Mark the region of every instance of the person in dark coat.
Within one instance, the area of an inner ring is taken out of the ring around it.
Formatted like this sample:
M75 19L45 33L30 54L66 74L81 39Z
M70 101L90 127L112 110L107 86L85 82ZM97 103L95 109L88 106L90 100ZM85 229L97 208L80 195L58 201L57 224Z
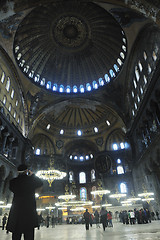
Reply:
M107 217L107 212L105 208L103 207L102 207L100 212L101 224L102 222L103 229L105 232L105 228L106 228L108 224Z
M2 219L2 230L4 230L7 220L7 218L6 214L5 214Z
M38 218L37 214L36 207L35 193L36 189L41 188L43 184L43 182L31 172L25 164L21 164L18 168L18 173L19 173L18 177L11 179L9 184L9 188L14 194L12 204L10 211L6 228L8 232L9 231L12 232L12 240L20 240L23 233L24 235L24 239L27 240L34 240L34 228L39 226L38 225Z
M86 230L89 230L90 218L90 212L89 214L88 210L87 208L83 215L85 220L85 224Z

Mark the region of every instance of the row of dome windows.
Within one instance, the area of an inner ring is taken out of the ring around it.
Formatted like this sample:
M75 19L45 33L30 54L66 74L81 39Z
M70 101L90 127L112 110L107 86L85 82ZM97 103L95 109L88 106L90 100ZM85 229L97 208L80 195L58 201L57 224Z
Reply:
M72 154L69 156L70 160L76 160L83 161L91 159L94 157L93 154L82 155L78 156L79 155L72 155ZM125 143L121 142L120 144L114 143L112 146L112 148L114 151L121 150L128 148L128 143ZM43 150L42 152L40 148L36 148L38 149L35 149L35 154L38 155L45 154Z
M135 67L135 78L133 80L133 90L131 92L131 96L133 100L134 98L134 105L132 111L132 116L134 117L136 114L136 110L137 112L139 105L140 107L140 103L143 98L145 92L147 88L147 85L149 82L146 76L147 75L143 75L143 80L141 77L140 72L143 73L143 63L139 60L137 65ZM157 57L156 53L158 52L158 48L156 48L155 51L152 52L152 58L155 63L157 59ZM148 74L149 76L152 72L152 69L149 63L147 65L148 70ZM147 55L145 51L143 53L143 58L146 62L147 60ZM139 92L138 94L138 90L139 88Z
M77 136L82 136L83 132L82 130L77 130ZM96 127L94 127L93 130L96 134L97 133L99 132L99 129ZM63 130L62 128L59 132L60 135L63 135L65 132L64 128ZM109 127L111 125L110 121L106 120L106 123ZM48 130L49 130L51 126L49 123L46 128Z
M93 80L92 84L88 83L87 83L84 85L80 85L79 87L75 85L72 87L69 85L65 86L56 84L56 83L52 85L51 81L46 81L45 77L41 79L39 74L35 74L35 73L33 70L29 71L30 67L27 65L25 65L25 61L23 58L21 61L22 55L19 51L20 51L20 47L18 46L15 47L15 52L17 55L17 59L19 62L19 66L22 68L24 73L28 74L28 77L33 79L35 83L39 83L41 86L45 86L47 90L48 89L54 91L52 92L68 93L72 93L70 92L76 93L81 92L79 93L83 93L86 91L88 92L98 88L110 82L111 78L115 78L116 77L116 73L120 71L119 70L118 64L120 67L123 63L124 58L125 60L126 46L122 44L122 48L123 52L120 52L120 56L117 60L117 63L113 65L113 69L111 69L109 70L109 74L105 74L104 77L105 78L99 78L98 81ZM123 41L126 45L126 40L127 39L123 38Z

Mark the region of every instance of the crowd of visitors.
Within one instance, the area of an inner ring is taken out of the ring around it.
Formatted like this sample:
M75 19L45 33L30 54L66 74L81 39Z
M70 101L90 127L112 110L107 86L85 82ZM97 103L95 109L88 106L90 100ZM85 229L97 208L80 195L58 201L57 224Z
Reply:
M96 223L96 227L99 228L100 228L100 223L102 223L103 229L105 232L105 228L108 227L113 227L112 218L112 214L109 210L108 212L104 207L102 207L100 213L98 213L97 209L94 214L94 215L89 213L87 208L83 215L85 222L86 231L87 230L89 230L89 226L93 227L92 226L93 222Z
M141 208L140 210L136 209L127 211L128 210L121 211L119 214L120 223L121 222L124 224L131 224L131 225L136 223L141 224L151 223L152 220L157 220L155 219L159 220L159 215L158 211L156 211L156 215L154 212L150 212L147 208Z

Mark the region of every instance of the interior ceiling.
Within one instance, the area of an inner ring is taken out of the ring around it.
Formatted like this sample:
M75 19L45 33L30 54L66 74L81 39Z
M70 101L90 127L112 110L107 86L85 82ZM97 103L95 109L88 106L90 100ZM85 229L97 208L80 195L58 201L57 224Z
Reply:
M66 132L72 137L74 128L81 128L89 131L94 126L101 127L107 119L112 123L119 123L111 125L112 131L125 128L126 118L127 113L125 108L126 103L126 81L130 80L126 74L128 70L128 61L130 54L130 50L138 32L143 27L148 16L159 21L159 1L132 1L117 0L99 1L95 2L86 0L80 1L38 1L26 1L17 0L13 1L4 1L1 5L1 19L6 18L0 21L2 45L15 64L21 80L28 109L29 118L28 125L28 136L32 139L38 133L42 133L56 138L55 129L65 128ZM33 77L29 77L29 72L24 71L24 66L29 66L29 70L33 70L36 75L40 75L40 79L45 78L45 82L51 81L52 87L54 83L65 86L70 85L72 90L74 85L80 86L88 83L92 84L93 79L98 82L99 77L104 79L106 84L105 74L109 74L109 70L113 69L118 57L121 59L122 64L117 64L118 70L110 83L100 87L95 91L77 95L73 94L64 94L47 91L42 84ZM49 131L45 130L48 124L52 125ZM22 53L20 61L17 59L18 53ZM121 51L125 56L120 58ZM127 39L126 46L123 38ZM127 47L125 52L123 45ZM70 152L68 146L66 151ZM25 60L24 65L21 60ZM74 144L71 144L72 149Z
M105 81L101 85L109 81L109 78L113 78L117 76L124 62L127 49L126 48L127 41L120 25L111 14L96 4L92 3L78 3L74 1L69 4L66 1L58 3L50 4L34 8L20 23L16 32L14 42L15 57L19 66L26 76L30 78L36 84L46 88L51 91L52 91L54 84L56 84L54 91L62 91L67 92L67 86L69 86L68 91L74 92L75 85L80 92L80 86L83 85L83 91L86 91L86 84L90 84L91 88L93 86L92 82L95 81L99 85L99 78ZM114 73L114 77L110 74L111 69ZM50 82L51 86L45 84ZM63 86L64 90L59 88Z

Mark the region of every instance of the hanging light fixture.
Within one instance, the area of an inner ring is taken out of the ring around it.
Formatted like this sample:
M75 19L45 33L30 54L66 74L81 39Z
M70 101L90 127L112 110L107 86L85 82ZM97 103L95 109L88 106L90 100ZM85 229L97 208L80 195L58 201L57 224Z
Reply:
M67 174L64 172L57 170L54 169L53 165L54 163L53 156L51 156L50 163L50 168L49 166L48 170L41 170L36 173L36 176L44 180L47 180L49 184L49 186L50 188L54 180L59 180L64 178Z

